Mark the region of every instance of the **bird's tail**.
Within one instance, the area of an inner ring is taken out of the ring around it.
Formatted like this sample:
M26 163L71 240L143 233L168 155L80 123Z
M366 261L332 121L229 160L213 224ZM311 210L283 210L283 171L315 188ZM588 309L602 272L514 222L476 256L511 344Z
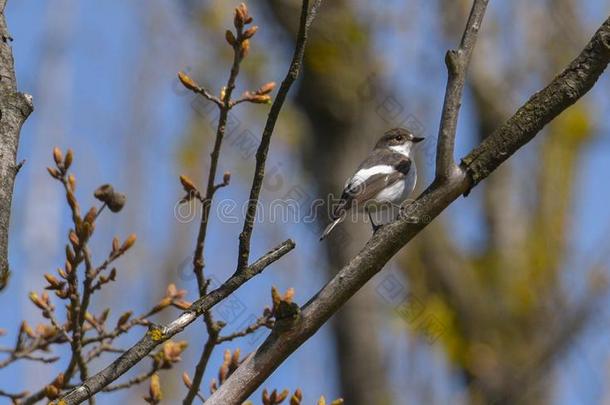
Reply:
M342 215L336 219L327 226L322 234L320 238L320 242L321 241L326 238L335 227L343 220L345 216L343 215Z

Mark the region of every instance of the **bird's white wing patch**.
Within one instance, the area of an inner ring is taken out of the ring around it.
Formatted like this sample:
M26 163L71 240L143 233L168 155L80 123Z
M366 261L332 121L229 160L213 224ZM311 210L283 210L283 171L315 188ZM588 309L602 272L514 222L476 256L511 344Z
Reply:
M347 180L344 186L345 189L357 186L369 178L374 175L381 174L389 174L395 171L394 167L390 165L377 165L365 169L361 169L355 173L352 177Z

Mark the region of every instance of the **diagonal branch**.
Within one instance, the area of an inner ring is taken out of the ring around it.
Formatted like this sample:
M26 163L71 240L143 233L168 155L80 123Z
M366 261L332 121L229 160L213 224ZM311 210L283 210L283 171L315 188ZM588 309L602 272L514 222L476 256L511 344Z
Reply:
M610 63L610 18L605 21L579 56L545 88L537 93L518 110L507 122L503 124L462 160L462 170L443 182L434 183L413 203L411 217L421 219L415 223L402 220L387 225L374 235L364 248L302 308L301 316L291 329L281 334L272 333L255 353L250 355L221 387L205 403L209 405L241 403L292 353L311 336L353 295L370 279L381 270L388 260L402 248L432 220L461 195L467 193L472 187L485 178L520 148L536 136L542 128L590 90Z
M289 239L279 245L242 271L234 274L221 286L198 300L186 311L179 317L166 326L159 326L153 327L133 346L111 364L101 371L67 394L63 399L65 405L77 404L91 397L122 375L144 358L156 347L182 331L202 314L227 297L252 278L260 273L266 268L289 252L295 247L295 243Z
M299 74L310 27L314 19L322 0L315 0L310 10L308 0L303 0L298 34L294 54L287 74L282 83L269 113L268 117L256 155L256 165L243 229L239 237L239 244L238 271L247 267L249 259L251 237L260 193L265 173L265 166L271 139L275 126L288 92Z
M18 92L12 50L10 43L12 39L9 33L4 12L7 0L0 0L0 131L0 291L4 288L9 279L8 250L9 224L13 191L15 178L20 168L16 160L21 127L33 110L32 98L28 95Z
M458 118L467 71L476 41L489 0L475 0L473 4L469 18L458 49L448 51L445 60L448 72L448 78L439 131L436 160L436 180L442 181L447 179L459 168L454 161L454 150Z

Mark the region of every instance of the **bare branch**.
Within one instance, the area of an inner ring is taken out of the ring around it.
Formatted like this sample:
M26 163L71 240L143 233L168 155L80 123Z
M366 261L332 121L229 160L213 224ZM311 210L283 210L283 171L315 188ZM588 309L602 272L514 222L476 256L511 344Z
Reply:
M91 397L115 380L148 355L154 348L182 331L202 314L227 297L249 280L259 274L266 268L296 247L292 240L286 240L245 269L232 275L223 285L196 301L189 310L183 312L181 316L166 326L151 327L144 337L111 364L101 371L67 394L63 399L66 405L77 404Z
M256 30L255 26L244 31L246 24L252 23L252 18L248 16L246 5L241 5L235 10L236 20L236 36L231 31L227 31L227 38L230 38L229 42L233 49L234 56L232 65L227 83L222 93L219 106L220 110L214 148L211 154L211 161L205 198L202 199L202 214L193 261L193 265L198 285L199 297L207 295L208 285L204 275L204 249L211 207L215 193L220 188L229 185L230 175L225 174L222 182L217 184L215 180L222 142L225 134L229 112L235 104L231 99L240 69L240 65L247 53L249 42L247 31ZM222 325L214 320L213 314L209 310L202 313L208 336L195 370L193 382L183 402L186 405L191 405L198 392L201 382L211 355L217 343L217 338ZM205 90L201 89L204 95L209 98ZM241 15L241 19L236 18Z
M475 0L473 4L469 18L458 49L448 51L445 60L448 72L448 78L438 138L436 162L436 180L442 181L447 179L459 169L454 160L454 149L457 125L463 90L467 71L471 57L489 0Z
M247 336L262 327L266 327L271 329L273 326L273 322L270 315L267 314L260 317L254 322L242 330L224 336L220 336L217 340L218 344L226 342L231 341L238 338Z
M5 397L10 398L13 403L19 403L18 401L22 398L28 395L27 391L26 391L19 393L15 393L15 394L0 390L0 397ZM1 0L0 0L0 6L2 2Z
M303 0L299 27L294 54L287 74L282 83L269 113L267 120L256 155L256 164L243 228L239 238L239 244L238 271L246 268L249 260L250 244L258 201L265 173L265 166L271 139L275 126L288 92L299 74L310 27L314 19L322 0L315 0L310 10L308 0Z
M18 92L17 87L12 50L10 43L12 39L9 33L4 12L7 0L0 0L0 79L0 130L0 291L4 288L9 279L8 248L8 237L12 197L15 178L21 166L17 162L17 152L21 127L33 110L33 106L31 96Z
M251 394L283 361L311 336L352 296L371 278L380 271L390 258L395 254L451 203L491 173L503 162L534 137L549 122L579 99L590 90L610 63L610 17L603 24L579 56L545 88L537 93L516 112L507 122L503 124L462 160L463 171L443 182L431 185L413 204L411 216L420 222L397 221L382 228L352 260L302 308L300 320L291 329L280 334L272 333L256 352L250 355L221 387L205 403L211 405L238 403L248 398Z

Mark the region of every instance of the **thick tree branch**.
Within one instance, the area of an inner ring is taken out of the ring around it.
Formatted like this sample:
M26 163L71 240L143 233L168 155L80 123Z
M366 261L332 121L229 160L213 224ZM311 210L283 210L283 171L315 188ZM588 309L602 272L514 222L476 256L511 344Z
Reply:
M469 18L458 49L448 51L445 60L448 72L448 78L438 138L436 162L436 180L440 181L448 179L453 173L459 169L454 160L454 149L457 125L466 75L471 57L489 0L475 0L473 4Z
M17 87L12 50L10 43L12 39L9 33L4 12L7 0L0 0L0 291L4 288L8 280L9 275L8 252L8 238L12 198L15 178L21 166L16 162L20 131L23 124L33 110L33 106L31 96L18 92Z
M288 92L299 74L301 67L310 26L314 19L322 0L315 0L309 9L309 0L303 0L299 27L294 54L287 74L282 83L269 113L268 117L256 155L256 165L243 229L239 237L238 271L247 267L249 258L251 237L260 193L265 172L265 165L272 135L278 118Z
M101 371L67 394L63 399L65 405L77 404L89 398L117 379L146 356L156 347L182 331L202 314L227 297L249 280L260 273L271 264L278 260L294 248L296 244L291 240L286 240L242 271L235 273L221 286L198 300L186 311L179 317L168 325L151 327L144 337L111 364Z
M291 329L281 334L272 333L257 351L250 355L221 387L205 403L211 405L237 404L244 400L293 352L319 329L337 310L386 264L388 260L425 227L428 222L437 216L452 202L490 174L503 162L534 137L549 122L574 103L591 89L610 62L610 17L603 24L580 55L544 89L537 93L519 109L516 113L462 160L463 171L458 172L444 182L435 182L413 203L411 217L419 219L416 223L400 220L386 226L376 233L360 252L302 308L301 316Z

